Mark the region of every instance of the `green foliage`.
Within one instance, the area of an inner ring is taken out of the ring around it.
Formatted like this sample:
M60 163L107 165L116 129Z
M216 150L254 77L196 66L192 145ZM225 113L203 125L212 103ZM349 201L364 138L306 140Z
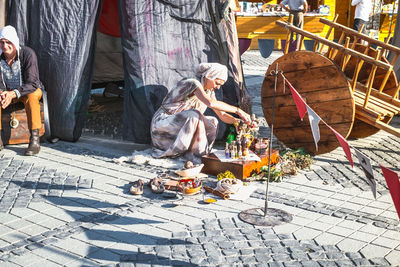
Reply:
M279 169L274 166L271 166L270 172L270 176L269 181L272 182L280 182L282 181L282 177L281 172ZM260 173L259 175L261 176L259 180L267 180L268 178L268 166L262 166L260 169Z
M280 157L279 163L275 167L271 166L270 177L270 182L278 182L282 181L282 177L290 175L296 175L299 170L310 169L313 162L313 158L308 154L304 148L300 148L296 150L289 150L283 153ZM260 168L260 173L262 177L267 178L268 174L268 166L264 166Z

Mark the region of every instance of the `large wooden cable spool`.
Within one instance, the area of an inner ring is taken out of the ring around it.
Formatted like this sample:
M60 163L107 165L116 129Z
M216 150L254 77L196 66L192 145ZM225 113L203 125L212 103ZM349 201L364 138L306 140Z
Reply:
M358 119L355 119L352 130L348 138L362 138L367 137L376 133L381 130ZM395 91L398 85L398 81L394 72L392 72L389 76L388 80L383 89L383 92L392 95ZM372 68L371 64L365 62L358 75L357 81L362 84L366 84ZM344 73L349 80L353 79L354 71L356 67L358 62L358 58L351 57L345 68ZM387 71L383 69L378 67L376 71L374 82L372 88L379 89ZM342 65L344 54L339 51L333 61L340 66ZM367 46L359 43L357 43L353 49L363 54L366 50ZM373 58L375 58L377 52L374 48L370 47L367 55ZM381 61L388 63L390 62L382 55ZM382 121L388 122L393 118L388 118ZM351 47L352 43L348 46Z
M284 75L305 100L308 105L329 125L343 136L347 137L351 130L354 121L355 113L355 108L353 96L350 85L346 77L336 64L328 58L320 54L309 51L295 51L282 56L269 66L263 83L261 92L263 112L268 124L271 125L271 120L274 86L274 76L269 74L275 69L276 64L278 64L278 69L282 71ZM302 121L300 118L288 85L284 87L282 76L278 76L274 121L274 135L289 148L295 149L303 147L310 153L315 154L320 154L332 151L339 146L336 136L324 123L320 122L319 126L320 132L320 139L317 152L314 141L307 114Z

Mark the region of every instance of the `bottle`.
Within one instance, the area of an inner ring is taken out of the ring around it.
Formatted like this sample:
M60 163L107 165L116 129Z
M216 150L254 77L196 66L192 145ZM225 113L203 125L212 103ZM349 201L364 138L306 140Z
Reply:
M234 159L236 154L236 143L237 142L233 141L231 143L231 150L230 155L231 159Z
M225 158L229 159L230 157L229 143L227 142L226 141L225 154Z
M244 137L243 136L242 145L243 150L248 147L248 140ZM246 156L244 154L243 152L243 156Z
M247 147L243 147L243 154L242 152L243 156L243 157L247 157L249 155L249 151Z
M238 154L236 142L234 142L233 145L233 158L237 159L238 158Z
M240 141L238 144L238 149L237 147L238 153L238 157L240 160L243 156L242 147Z
M256 143L255 144L255 153L259 155L261 152L261 141L262 143L261 139L258 139Z

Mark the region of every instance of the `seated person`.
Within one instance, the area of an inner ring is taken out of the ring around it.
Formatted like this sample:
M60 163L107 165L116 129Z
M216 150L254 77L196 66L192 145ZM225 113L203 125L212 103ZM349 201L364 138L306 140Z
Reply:
M217 100L215 96L214 90L218 90L227 80L228 74L226 66L216 63L201 63L197 69L197 79L191 78L182 79L167 95L164 99L161 106L153 117L151 125L151 133L153 149L153 158L184 156L188 160L199 162L201 156L210 152L216 138L218 121L215 117L202 115L208 107L214 110L218 117L224 122L228 124L232 124L241 120L228 113L235 113L247 124L251 123L251 116L239 108Z
M24 154L31 156L39 153L40 149L40 143L39 130L41 127L41 121L40 106L39 102L42 96L41 88L43 87L39 79L39 74L36 54L30 47L19 46L19 39L14 27L10 26L5 26L0 31L0 47L1 51L0 60L0 102L1 106L0 111L0 117L1 119L1 110L6 108L13 102L21 101L24 104L27 116L28 125L31 135L28 148ZM3 150L3 143L0 137L0 150ZM0 120L0 132L2 128Z

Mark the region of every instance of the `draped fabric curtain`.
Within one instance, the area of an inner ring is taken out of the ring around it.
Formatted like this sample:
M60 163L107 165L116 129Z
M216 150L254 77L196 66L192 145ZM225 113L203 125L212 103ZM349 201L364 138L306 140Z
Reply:
M219 62L229 67L229 78L225 86L217 92L217 98L238 106L248 98L247 92L244 88L237 42L236 29L233 12L230 13L230 20L226 20L221 16L225 1L181 0L158 0L154 1L146 0L120 0L120 14L121 32L125 71L124 120L124 139L131 140L141 143L150 143L150 137L149 130L152 116L159 107L164 96L181 79L185 77L194 77L195 67L201 62ZM224 124L220 123L220 137L224 131Z
M217 98L236 105L245 104L248 111L250 102L243 80L237 42L237 36L233 13L227 7L230 0L81 0L58 1L14 0L7 3L7 24L15 25L22 44L32 47L38 56L40 77L48 93L49 111L52 135L68 141L77 141L81 135L85 120L93 77L97 30L116 39L121 34L121 51L123 60L110 60L109 64L123 64L124 92L124 108L123 117L124 139L140 143L150 143L150 127L151 119L167 92L183 77L194 77L194 69L201 62L220 62L229 68L229 78L225 86L218 93ZM112 77L106 68L97 65L97 69L107 71L100 78L121 79L121 70L118 77ZM107 57L102 60L98 60L99 64L107 64ZM110 38L102 36L98 41L102 42ZM221 122L221 135L224 126ZM107 45L98 46L107 49ZM104 50L102 56L108 56ZM105 5L101 14L103 1Z
M34 49L38 57L40 78L48 94L49 115L52 135L68 141L76 141L80 137L85 120L91 86L93 63L94 59L95 35L99 13L102 1L98 0L41 1L31 0L15 0L8 1L7 16L7 23L16 27L21 43Z

